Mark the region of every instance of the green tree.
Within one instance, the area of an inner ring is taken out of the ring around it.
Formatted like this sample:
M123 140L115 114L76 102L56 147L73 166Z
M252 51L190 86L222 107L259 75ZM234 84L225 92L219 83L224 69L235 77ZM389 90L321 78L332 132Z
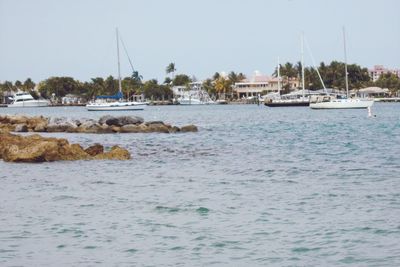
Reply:
M60 98L66 95L67 94L79 94L82 92L82 88L81 84L77 81L70 77L51 77L39 83L39 91L43 97L47 98L51 98L53 94L54 94L56 98Z
M143 92L145 96L147 99L158 100L167 100L172 99L173 95L172 91L168 85L159 85L157 80L155 79L151 79L153 80L146 81L143 85Z
M167 75L171 73L172 73L172 79L174 79L174 75L176 70L175 63L173 63L173 62L169 64L166 68L166 73Z
M230 80L225 78L221 76L215 82L215 89L219 96L220 97L224 96L224 98L227 94L231 94L232 92L232 84Z
M23 84L22 86L23 90L33 90L36 84L30 79L32 78L27 78Z
M178 76L177 74L173 80L173 85L176 86L181 86L189 84L191 81L190 77L188 75L184 74L178 74Z
M392 73L385 73L384 75L383 73L375 83L376 86L383 88L388 88L392 94L398 94L400 90L400 78L396 75Z

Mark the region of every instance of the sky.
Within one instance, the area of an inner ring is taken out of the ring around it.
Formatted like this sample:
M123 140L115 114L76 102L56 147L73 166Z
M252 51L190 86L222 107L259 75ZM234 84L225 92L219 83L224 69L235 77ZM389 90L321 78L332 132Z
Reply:
M174 62L178 73L187 74L201 80L211 76L216 72L241 72L249 76L256 70L266 74L272 74L279 58L281 63L301 61L300 35L303 31L316 65L323 61L327 63L333 60L344 61L342 27L346 28L347 63L355 63L368 68L378 64L391 68L400 68L400 1L395 0L210 0L24 0L0 0L0 81L24 80L29 77L36 82L55 76L69 76L85 82L95 77L117 76L117 59L115 29L118 28L133 64L145 80L156 78L162 82L166 76L165 69L169 63ZM121 76L130 76L131 70L127 57L120 46ZM304 56L306 66L312 66L312 58L306 48Z

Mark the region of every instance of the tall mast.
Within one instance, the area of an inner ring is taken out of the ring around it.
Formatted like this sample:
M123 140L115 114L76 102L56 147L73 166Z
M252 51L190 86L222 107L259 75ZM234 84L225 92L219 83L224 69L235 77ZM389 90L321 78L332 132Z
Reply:
M119 48L119 41L118 28L116 28L116 32L117 46L117 50L118 66L118 84L119 92L122 93L121 77L120 70L120 65Z
M280 94L281 87L280 76L280 65L279 56L278 58L278 64L277 68L278 80L278 93Z
M301 67L302 75L301 73L302 79L302 89L303 93L302 95L304 99L305 95L305 85L304 68L304 35L302 32L301 37Z
M346 95L348 99L349 97L349 93L348 78L347 61L346 44L345 33L345 29L343 26L343 34L344 48L344 52L345 68L345 79L346 91Z

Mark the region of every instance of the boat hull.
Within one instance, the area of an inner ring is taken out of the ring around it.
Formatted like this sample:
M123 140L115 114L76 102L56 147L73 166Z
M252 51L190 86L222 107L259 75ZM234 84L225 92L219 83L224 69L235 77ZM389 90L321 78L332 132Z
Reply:
M30 107L45 107L49 106L49 102L46 100L29 100L27 101L23 101L17 102L7 105L7 107L12 108Z
M272 101L268 102L265 102L264 105L270 107L301 107L308 106L311 104L307 101Z
M147 104L143 104L135 102L119 102L117 103L107 103L97 104L95 103L86 105L86 109L89 111L117 111L136 110L144 110Z
M358 100L360 99L352 100L347 99L345 100L341 100L325 102L311 103L310 104L310 108L315 109L365 109L370 107L373 105L374 101L370 100Z
M215 104L215 102L206 102L196 99L178 99L178 103L181 105L200 105Z

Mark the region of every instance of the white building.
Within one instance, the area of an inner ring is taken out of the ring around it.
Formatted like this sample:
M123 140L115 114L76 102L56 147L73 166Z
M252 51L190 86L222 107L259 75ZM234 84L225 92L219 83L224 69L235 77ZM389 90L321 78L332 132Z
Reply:
M256 71L253 76L249 79L245 79L241 81L234 84L233 89L236 93L238 98L258 96L264 94L278 91L278 78L261 74L260 72ZM281 86L283 87L287 84L289 84L289 88L292 89L299 87L299 80L296 78L286 79L281 77Z

